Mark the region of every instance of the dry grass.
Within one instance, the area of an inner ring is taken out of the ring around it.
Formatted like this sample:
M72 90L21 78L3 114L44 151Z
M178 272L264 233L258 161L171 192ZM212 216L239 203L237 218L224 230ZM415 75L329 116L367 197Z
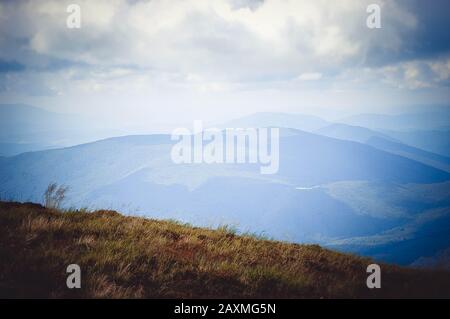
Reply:
M255 238L249 235L239 236L226 227L215 230L190 227L173 222L123 216L113 211L84 212L80 211L64 212L46 209L39 205L0 202L0 297L87 298L245 298L262 298L409 297L450 297L450 273L422 271L382 265L382 289L369 290L366 286L366 268L370 260L327 250L315 245L298 245ZM82 272L82 288L70 290L66 286L66 266L73 263L80 265Z

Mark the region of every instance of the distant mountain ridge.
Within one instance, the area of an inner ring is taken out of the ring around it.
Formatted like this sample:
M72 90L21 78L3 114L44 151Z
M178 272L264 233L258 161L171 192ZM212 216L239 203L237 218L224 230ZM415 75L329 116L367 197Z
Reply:
M201 226L236 225L240 230L265 233L273 238L304 243L317 243L344 251L351 251L391 262L407 264L432 256L450 244L450 229L448 184L450 179L449 158L402 143L404 136L397 137L393 131L381 131L340 123L331 123L317 117L297 114L259 113L222 125L225 127L280 127L280 166L276 175L260 175L259 164L174 164L170 156L174 142L168 134L139 135L112 137L73 146L30 152L8 157L1 157L9 148L24 151L25 140L18 140L20 145L0 144L0 198L39 202L50 181L70 186L70 195L66 205L71 207L114 208L129 214L147 214L159 218L171 218ZM55 141L55 136L64 137L58 131L24 134L26 138ZM66 136L73 139L76 134L72 132Z
M217 125L221 128L225 128L230 127L235 128L244 127L242 128L261 127L271 127L290 128L310 132L330 124L330 123L319 117L313 115L281 113L259 112Z
M298 242L316 242L325 245L337 238L352 238L356 236L376 235L395 227L400 227L409 221L417 204L412 206L403 201L386 202L386 208L395 211L393 206L402 205L404 214L369 214L360 210L356 204L360 199L348 199L347 194L354 194L353 188L336 185L345 192L331 191L327 185L340 181L363 180L390 185L406 183L438 183L450 180L450 174L415 161L360 143L336 139L291 129L281 129L280 148L280 168L278 174L264 176L259 173L258 165L202 164L174 164L169 156L173 142L167 134L117 137L66 148L21 154L16 156L0 159L0 197L39 202L47 185L53 181L70 186L68 206L97 208L104 207L115 208L131 214L151 213L154 218L170 218L205 226L217 226L221 224L237 225L240 229L266 233L274 238ZM447 203L440 196L433 205L420 201L420 209L424 211L433 207L447 207ZM420 256L411 255L410 259L402 259L403 263L411 262ZM384 202L383 196L375 195L373 202ZM396 262L394 254L382 258Z
M348 124L335 123L317 130L315 133L326 136L345 140L354 141L370 145L374 147L388 152L406 157L448 172L450 171L450 158L414 147L403 143L387 134L368 129L363 127L347 125ZM389 132L394 135L398 135L393 132Z
M390 140L378 137L372 137L365 143L377 148L383 150L418 161L431 166L445 171L450 172L450 158L437 154L425 151L421 149Z
M113 135L120 135L120 131L110 129L105 127L94 120L87 117L78 115L53 112L36 107L24 104L0 104L0 155L5 156L11 156L26 152L55 148L84 143Z
M433 130L424 130L402 131L395 131L387 130L383 132L405 144L430 152L438 154L443 156L450 157L450 129L446 130Z
M450 125L450 108L448 107L439 112L415 113L393 115L377 114L359 114L346 117L338 120L338 122L346 124L365 127L370 129L379 130L383 129L386 130L400 131L413 130L425 130L436 129L440 127L445 127Z
M334 123L327 126L321 128L315 131L315 133L326 136L341 139L353 141L361 143L366 143L370 138L377 137L382 138L393 141L399 142L388 135L364 127L338 123Z

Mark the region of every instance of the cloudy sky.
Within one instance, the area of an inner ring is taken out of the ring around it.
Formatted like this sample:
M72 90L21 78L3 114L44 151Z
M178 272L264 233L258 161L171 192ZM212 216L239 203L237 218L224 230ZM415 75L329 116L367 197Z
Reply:
M402 112L415 105L447 104L450 99L450 23L447 16L450 11L450 2L443 0L380 1L350 0L165 0L4 1L0 2L0 103L25 103L57 111L101 116L112 122L141 125L178 122L194 119L215 120L235 117L259 111L306 112L332 117L350 113L379 112ZM367 6L373 2L381 6L381 29L370 29L366 26ZM79 4L81 9L81 29L67 29L67 6L72 3Z

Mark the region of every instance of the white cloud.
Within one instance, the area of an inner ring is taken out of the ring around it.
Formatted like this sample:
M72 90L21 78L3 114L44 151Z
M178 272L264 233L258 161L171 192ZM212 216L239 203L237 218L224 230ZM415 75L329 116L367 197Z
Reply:
M264 0L141 0L76 0L81 7L82 29L66 29L67 7L71 0L26 0L0 2L0 61L16 61L27 66L26 72L0 77L0 90L25 95L29 92L60 96L64 98L53 103L89 109L100 103L119 105L136 103L144 107L155 107L156 101L162 105L157 112L170 112L185 104L197 110L212 110L215 105L240 111L245 108L270 110L268 103L275 105L271 108L293 107L301 103L328 105L357 103L353 96L364 96L363 90L383 90L387 87L405 90L435 87L448 83L450 68L449 59L431 59L422 61L408 55L415 36L421 25L408 2L394 0L377 0L382 9L382 28L373 30L366 27L366 7L374 0Z
M241 79L304 73L312 63L320 70L333 69L357 63L372 50L397 50L402 42L400 32L415 29L414 17L393 1L382 1L384 17L382 37L365 27L366 7L370 0L347 0L336 2L321 0L314 1L300 0L266 0L256 7L247 6L226 0L213 0L133 1L117 0L79 1L82 15L82 28L74 30L65 27L67 1L40 0L4 5L8 18L1 20L0 38L28 38L30 43L15 48L22 51L22 62L29 62L30 51L42 55L65 60L104 65L129 64L185 73L197 73L217 79ZM9 52L9 58L21 58L14 52ZM14 29L19 20L21 24L19 32Z
M322 78L322 74L317 72L313 72L315 73L304 73L298 76L297 79L298 80L303 81L307 81L318 80Z

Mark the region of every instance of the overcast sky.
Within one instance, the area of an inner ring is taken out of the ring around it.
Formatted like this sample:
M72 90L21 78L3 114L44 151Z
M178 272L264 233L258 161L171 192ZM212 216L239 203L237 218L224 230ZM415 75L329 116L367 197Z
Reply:
M450 99L450 41L449 0L434 1L294 0L290 1L276 0L164 0L4 1L0 1L0 103L25 103L61 112L101 115L107 120L131 124L166 123L195 119L218 120L260 111L311 112L331 117L347 113L384 112L400 112L415 104L447 104ZM371 2L381 5L381 29L369 29L366 25L367 7ZM81 29L66 28L67 7L72 2L81 6Z

